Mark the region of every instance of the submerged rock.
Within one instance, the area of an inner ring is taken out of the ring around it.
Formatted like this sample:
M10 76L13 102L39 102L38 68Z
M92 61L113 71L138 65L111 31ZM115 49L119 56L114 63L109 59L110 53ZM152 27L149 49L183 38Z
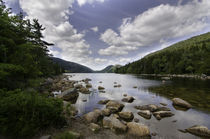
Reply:
M190 109L188 108L192 108L192 105L187 102L186 101L179 98L174 98L172 99L173 105L185 108Z
M132 103L135 99L133 97L129 96L130 97L123 98L122 101L125 102Z
M191 127L187 129L186 130L186 131L192 134L203 137L207 137L210 138L210 131L207 127L203 126L196 125Z
M136 109L143 110L148 110L152 112L156 111L158 108L158 106L153 104L148 104L150 105L137 106L135 106Z
M103 118L102 113L100 110L97 109L93 111L88 113L83 116L86 121L90 123L96 123L101 119Z
M146 119L151 119L152 114L151 113L149 110L145 110L138 112L139 115Z
M103 126L104 128L108 128L117 133L122 133L126 132L127 128L127 126L123 124L120 120L112 116L110 117L105 117L103 120Z
M106 104L111 100L101 100L97 103L100 104Z
M128 124L127 122L128 130L128 134L135 136L140 137L150 136L150 131L148 127L144 125L137 123L133 122L129 122Z
M119 112L118 114L121 119L123 119L123 120L128 122L133 120L134 116L132 112Z
M123 109L124 105L116 101L112 100L111 100L106 104L106 108L110 109L112 113L119 112Z

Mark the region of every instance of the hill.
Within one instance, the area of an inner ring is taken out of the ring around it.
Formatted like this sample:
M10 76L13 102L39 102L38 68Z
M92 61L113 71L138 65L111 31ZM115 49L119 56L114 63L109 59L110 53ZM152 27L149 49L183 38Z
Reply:
M121 67L121 65L110 65L105 68L99 71L95 71L95 72L100 73L113 73L117 70L116 69Z
M132 63L126 65L116 70L116 73L123 73L144 74L200 74L204 73L205 74L210 75L210 33L206 33L198 36L193 37L189 39L175 44L164 49L150 54L139 60Z
M85 66L72 62L67 61L57 58L53 57L52 59L54 63L56 63L63 68L66 72L77 73L90 73L94 72L93 70Z

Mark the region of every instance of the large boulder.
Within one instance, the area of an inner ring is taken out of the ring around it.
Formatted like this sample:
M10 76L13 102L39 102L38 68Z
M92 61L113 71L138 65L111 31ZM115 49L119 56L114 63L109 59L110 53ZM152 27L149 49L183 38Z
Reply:
M173 98L172 101L174 106L177 106L189 109L190 108L192 108L192 105L187 102L186 101L179 98Z
M79 89L80 92L84 94L90 94L90 92L88 88L83 87Z
M133 97L129 96L130 97L126 97L121 100L124 102L132 103L135 99Z
M60 96L57 97L59 97L66 101L75 101L75 103L77 99L79 95L79 94L75 88L72 88L67 90L63 92L62 92Z
M109 116L111 117L105 117L103 120L103 127L106 128L110 129L115 132L118 133L122 133L126 132L127 128L128 127L124 124L118 119L113 116Z
M198 136L210 138L210 131L207 127L203 126L196 125L191 127L185 130L190 133Z
M88 113L83 116L85 120L89 123L96 123L101 119L103 118L102 112L99 110L97 109L93 111Z
M112 100L111 100L106 104L106 108L110 109L112 113L119 112L123 109L124 105L116 101Z
M97 103L100 104L106 104L111 100L101 100Z
M147 119L151 119L152 114L151 113L149 110L141 110L143 111L139 111L138 114L144 118Z
M134 116L132 112L119 112L118 114L121 119L123 119L123 120L128 122L133 120Z
M110 116L111 114L111 113L110 109L106 109L106 108L102 110L102 114L105 116Z
M127 123L128 130L128 134L139 137L143 137L150 136L150 131L148 127L144 125L138 123L132 122L128 122L130 123Z
M143 110L148 110L152 112L156 111L158 108L158 106L153 104L149 104L149 105L135 106L136 109Z

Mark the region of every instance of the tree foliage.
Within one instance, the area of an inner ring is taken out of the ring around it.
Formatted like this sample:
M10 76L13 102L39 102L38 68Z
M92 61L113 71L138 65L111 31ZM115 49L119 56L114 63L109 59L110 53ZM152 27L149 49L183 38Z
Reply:
M190 39L180 42L162 50L152 53L137 61L132 63L130 63L122 67L117 69L116 73L124 73L145 74L203 74L210 75L210 33L207 33L202 35L194 37Z

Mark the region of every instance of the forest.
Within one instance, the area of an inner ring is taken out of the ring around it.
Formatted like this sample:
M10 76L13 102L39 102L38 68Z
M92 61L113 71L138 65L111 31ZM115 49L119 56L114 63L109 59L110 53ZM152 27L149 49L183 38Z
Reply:
M43 78L52 76L57 75L63 72L62 68L56 64L51 61L51 56L49 53L48 46L53 45L43 40L42 32L45 28L35 19L32 21L25 19L23 14L21 13L17 15L12 14L11 9L6 8L5 3L1 0L0 1L0 135L6 135L15 137L15 138L32 136L39 131L48 127L58 126L58 125L63 123L64 120L61 114L63 108L63 104L61 100L56 99L47 97L39 93L35 86L39 86L40 82Z
M184 41L182 41L164 49L150 54L139 60L132 63L130 63L116 70L116 73L122 73L143 74L203 74L210 75L210 33L206 33L198 36L196 36Z

